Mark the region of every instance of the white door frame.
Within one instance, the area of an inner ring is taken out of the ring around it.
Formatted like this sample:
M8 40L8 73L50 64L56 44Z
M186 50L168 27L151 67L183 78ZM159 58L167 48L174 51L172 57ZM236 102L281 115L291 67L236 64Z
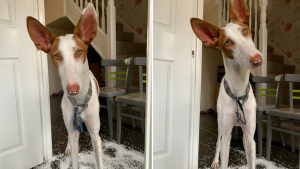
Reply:
M147 92L146 101L146 110L145 117L146 115L145 122L145 152L145 169L152 169L153 164L152 157L152 147L153 143L152 138L152 110L152 88L153 84L152 80L153 64L153 58L152 53L153 55L153 50L152 45L153 41L153 2L152 0L148 0L148 19L147 23L148 27L147 36L147 71L146 82L147 80L146 87L146 94Z
M37 61L39 89L40 97L39 95L40 105L40 109L42 132L42 136L43 156L44 160L48 160L52 158L52 143L51 122L50 103L49 82L48 71L48 67L47 54L41 51L37 51L37 55L36 53ZM40 21L44 26L45 24L45 17L44 0L34 0L34 17Z
M202 69L202 42L194 35L193 45L192 49L194 50L194 57L192 61L192 73L191 94L191 102L190 123L190 128L189 133L190 137L189 142L189 159L188 168L191 169L198 169L198 164L199 142L199 136L200 132L199 128L200 124L200 101L201 91ZM203 19L203 14L204 0L194 0L194 17L198 18ZM192 27L191 30L192 32Z

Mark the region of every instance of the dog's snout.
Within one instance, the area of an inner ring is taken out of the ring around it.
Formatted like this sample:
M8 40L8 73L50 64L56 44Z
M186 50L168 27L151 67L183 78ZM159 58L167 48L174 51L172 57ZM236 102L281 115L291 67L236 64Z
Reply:
M70 83L67 87L67 91L69 95L77 95L78 94L80 89L79 85L75 83L75 84L70 85Z
M262 56L259 54L257 54L251 58L250 62L252 65L252 66L256 67L260 66L263 62Z

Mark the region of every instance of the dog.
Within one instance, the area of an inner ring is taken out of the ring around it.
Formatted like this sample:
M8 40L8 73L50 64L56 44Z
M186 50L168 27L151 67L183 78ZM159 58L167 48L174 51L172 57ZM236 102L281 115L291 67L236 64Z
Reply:
M87 52L88 46L97 35L97 14L92 3L88 3L83 11L81 17L74 30L74 34L68 34L57 37L37 20L32 17L27 17L27 27L30 37L38 50L41 50L49 54L54 64L58 69L62 85L64 91L68 91L63 96L61 104L64 122L68 132L68 144L65 151L66 154L71 154L73 168L78 168L79 134L78 130L82 129L81 119L84 122L90 134L96 161L97 169L103 169L102 154L102 143L99 134L100 127L99 108L99 102L98 98L99 92L99 88L98 83L93 74L89 69L87 58ZM77 123L79 129L77 130L75 123ZM84 105L81 109L79 104L83 104ZM80 115L78 115L79 112L82 111Z
M263 56L256 48L253 42L251 32L247 24L249 20L249 10L245 0L230 0L230 14L231 22L222 28L210 24L196 18L191 18L191 25L194 32L198 38L202 41L205 46L215 47L222 52L223 59L226 73L222 80L219 94L217 102L218 118L218 140L216 146L216 151L214 160L211 166L214 169L218 168L220 149L221 151L221 169L227 169L228 165L229 152L231 137L231 133L234 126L240 126L243 131L243 141L246 154L247 164L249 169L255 169L256 147L254 139L254 135L256 127L256 102L249 80L250 70L259 67L263 62ZM241 99L233 99L241 96Z

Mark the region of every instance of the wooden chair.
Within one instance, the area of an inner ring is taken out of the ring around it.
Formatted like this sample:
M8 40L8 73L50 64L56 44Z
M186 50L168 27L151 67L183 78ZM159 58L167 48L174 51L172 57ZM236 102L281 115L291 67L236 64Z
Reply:
M107 109L108 114L109 130L109 135L111 139L113 136L113 123L112 110L112 106L116 104L117 103L113 103L113 98L117 97L118 96L123 95L129 92L129 86L131 70L132 66L133 59L131 56L131 58L119 60L103 60L101 61L101 65L105 67L105 87L100 87L100 92L99 97L105 97L106 99L107 104L106 105L102 105L100 101L100 107L103 108ZM108 87L108 80L120 80L125 81L125 86L124 88L112 87ZM108 67L110 67L111 66L127 66L127 68L126 72L108 72ZM122 75L126 76L125 78L109 77L108 76L113 74L118 75Z
M300 82L300 74L286 74L285 77L285 81L289 81L289 94L290 108L280 108L267 110L268 117L267 132L267 149L266 156L267 160L270 160L271 145L272 137L272 130L275 130L291 134L291 137L292 151L295 151L295 148L294 135L300 136L300 133L295 132L294 129L294 123L296 122L300 123L300 109L293 108L293 100L296 99L300 99L300 97L298 96L293 96L293 93L300 93L300 90L293 90L293 82ZM273 117L280 117L287 118L289 119L284 121L286 122L290 122L291 124L291 130L288 130L276 127L273 126Z
M144 114L146 98L146 94L143 90L143 84L147 81L142 79L147 75L143 73L143 66L146 66L146 57L136 57L134 61L135 62L134 64L139 66L139 92L126 94L125 95L121 95L116 98L117 104L117 143L120 144L121 138L121 134L122 116L124 116L129 117L134 119L141 120L141 125L142 133L144 133L145 129L145 114ZM141 113L140 111L141 116L140 117L132 115L133 114L127 114L122 112L122 109L130 107L128 108L132 109L130 108L134 106L136 106L140 107ZM126 107L122 107L123 102L124 103L128 105Z

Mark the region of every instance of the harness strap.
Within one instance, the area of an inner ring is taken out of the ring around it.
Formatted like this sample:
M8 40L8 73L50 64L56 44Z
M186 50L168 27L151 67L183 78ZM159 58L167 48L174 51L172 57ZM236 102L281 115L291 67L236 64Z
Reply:
M245 126L246 122L245 116L244 114L243 105L247 100L249 96L250 87L250 83L249 82L246 88L246 95L240 96L241 97L236 97L232 92L227 82L224 77L224 85L225 91L229 97L230 97L235 100L236 100L236 114L238 121L241 121ZM244 120L242 120L240 116L239 109L242 111L243 117ZM241 99L242 103L240 101Z
M92 95L92 89L91 80L90 83L89 89L87 93L85 103L83 104L77 104L75 99L69 96L68 97L71 102L74 106L74 115L73 122L74 128L78 130L79 133L83 132L83 128L82 124L81 113L88 107L88 103ZM79 111L78 107L82 107L83 108Z

